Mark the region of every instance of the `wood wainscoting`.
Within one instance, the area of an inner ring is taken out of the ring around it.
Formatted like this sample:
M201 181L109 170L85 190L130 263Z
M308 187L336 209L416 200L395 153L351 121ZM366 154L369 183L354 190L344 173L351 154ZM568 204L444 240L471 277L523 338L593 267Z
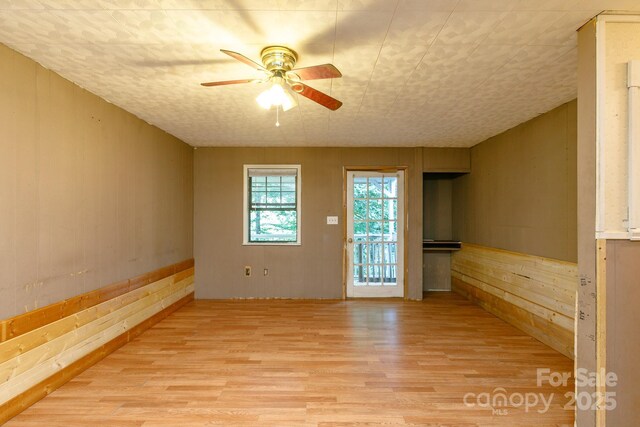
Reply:
M452 290L468 298L493 314L570 358L574 359L574 330L576 293L578 285L577 264L573 263L464 243L462 250L453 253L451 266L452 282Z
M194 260L190 259L63 301L0 322L0 425L5 422L129 341L194 298Z

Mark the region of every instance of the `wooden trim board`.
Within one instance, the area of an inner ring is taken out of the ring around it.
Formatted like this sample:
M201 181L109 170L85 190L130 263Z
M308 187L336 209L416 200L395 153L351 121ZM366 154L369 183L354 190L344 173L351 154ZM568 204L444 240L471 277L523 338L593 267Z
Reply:
M72 305L63 301L39 310L37 314L28 313L5 321L5 325L18 325L13 336L0 343L0 379L0 425L97 362L188 302L194 299L194 275L193 260L188 260L73 298ZM80 310L76 309L90 303L89 307ZM66 313L76 311L61 318L61 313ZM112 297L98 303L106 295ZM44 318L50 321L44 324Z
M38 329L1 344L7 357L2 359L0 365L0 378L7 378L11 380L25 372L35 369L44 362L71 350L76 346L87 347L92 339L100 334L111 335L122 329L126 329L127 325L122 324L123 320L127 318L129 324L143 316L146 311L158 311L153 308L162 305L171 304L176 295L184 294L193 282L191 277L177 283L170 283L164 279L141 289L150 289L146 292L139 292L135 291L104 303L97 307L114 305L100 310L89 309L79 314L90 312L88 316L82 316L74 315ZM133 294L131 300L122 302L123 297ZM0 399L4 390L4 384L0 384ZM114 328L115 332L107 332Z
M115 283L90 292L86 293L7 319L0 321L0 342L3 342L43 326L104 302L121 295L177 273L194 267L194 260L190 259L149 272L133 278Z
M0 424L4 423L66 383L116 350L126 344L169 315L194 299L194 293L192 292L147 320L115 338L43 381L32 387L25 392L0 405Z
M607 299L607 240L603 239L597 239L596 280L596 318L596 373L608 372L606 354L607 343L606 339L607 321L606 313ZM596 409L596 427L606 427L606 413L607 415L606 403L607 399L602 399L602 402L599 401ZM599 396L606 396L606 379L600 375L596 375L596 391Z
M575 299L578 284L577 265L573 263L465 243L461 250L452 254L451 272L452 276L452 290L470 299L488 311L570 358L574 359Z

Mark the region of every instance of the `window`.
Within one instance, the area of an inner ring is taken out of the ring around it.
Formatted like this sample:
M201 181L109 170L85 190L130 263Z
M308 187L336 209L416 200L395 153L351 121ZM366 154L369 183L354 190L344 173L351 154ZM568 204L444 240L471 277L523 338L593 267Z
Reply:
M244 165L244 244L300 244L300 165Z

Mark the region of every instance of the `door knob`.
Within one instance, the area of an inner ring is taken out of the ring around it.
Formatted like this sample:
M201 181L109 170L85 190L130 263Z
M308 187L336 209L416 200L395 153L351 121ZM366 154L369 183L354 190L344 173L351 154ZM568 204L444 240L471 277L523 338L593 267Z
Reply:
M353 239L352 238L348 238L347 242L348 240L348 243L353 243Z

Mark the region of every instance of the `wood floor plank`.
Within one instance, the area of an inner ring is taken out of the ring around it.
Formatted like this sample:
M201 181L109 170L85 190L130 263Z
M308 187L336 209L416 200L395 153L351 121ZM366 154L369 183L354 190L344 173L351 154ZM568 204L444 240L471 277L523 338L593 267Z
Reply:
M573 424L573 412L564 409L566 392L573 390L573 382L557 388L536 385L536 368L547 368L554 372L571 372L574 366L571 360L453 293L428 294L422 303L390 300L330 301L261 300L239 301L193 301L10 421L6 426L71 426L95 424L144 427L157 426L243 425L250 426L412 426L560 426ZM541 406L525 411L524 407L502 407L504 415L485 407L465 405L465 394L495 393L498 388L506 393L540 393L553 399L548 412L538 413Z

